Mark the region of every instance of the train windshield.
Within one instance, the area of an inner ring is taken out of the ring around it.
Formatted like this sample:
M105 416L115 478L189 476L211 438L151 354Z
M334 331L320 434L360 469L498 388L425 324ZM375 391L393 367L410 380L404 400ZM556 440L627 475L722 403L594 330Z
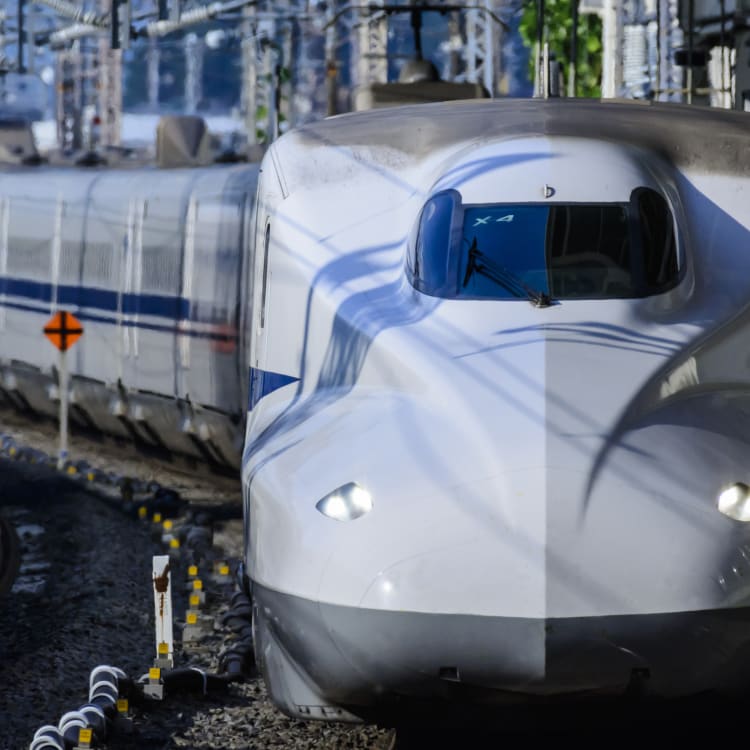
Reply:
M461 205L458 192L446 191L433 197L422 212L410 253L408 268L412 282L421 291L434 296L495 299L528 298L535 302L551 297L555 299L596 299L641 297L663 292L675 285L680 276L672 215L664 198L652 189L641 188L633 192L630 203L587 204L575 203Z

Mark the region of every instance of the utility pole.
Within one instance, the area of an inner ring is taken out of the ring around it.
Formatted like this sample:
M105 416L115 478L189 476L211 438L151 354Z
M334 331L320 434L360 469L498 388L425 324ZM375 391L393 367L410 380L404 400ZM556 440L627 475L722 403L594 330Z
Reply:
M25 0L18 0L17 13L17 73L25 73L24 60L24 53L23 55L25 41L24 20L24 10Z
M623 16L624 11L620 0L604 0L603 15L603 59L602 82L602 98L614 98L620 96L623 85Z
M370 3L368 10L357 9L355 18L356 42L352 47L352 51L356 64L354 68L356 72L355 87L367 87L374 83L387 83L388 65L387 48L388 26L387 15L377 7L383 4L381 0Z
M338 111L338 42L335 0L331 0L327 5L326 15L327 21L325 33L325 49L327 116L336 115Z
M122 96L122 48L129 46L129 0L100 0L99 8L102 14L111 14L111 31L110 38L102 37L98 42L97 114L99 118L99 146L118 146L121 140ZM91 142L92 147L98 145Z
M537 9L536 40L534 59L534 96L539 97L546 96L546 91L543 91L544 86L543 79L547 80L548 70L542 76L542 61L545 38L546 15L545 0L536 0Z
M154 37L149 37L148 41L147 60L147 85L149 108L150 112L157 112L159 103L159 76L160 52L158 38Z
M735 52L736 56L735 69L735 95L734 108L741 111L746 111L750 110L750 30L744 29L737 29L735 32Z
M466 80L473 83L481 83L492 98L496 93L496 80L499 76L499 51L501 47L503 30L501 26L495 22L491 14L494 10L492 0L481 0L476 3L477 9L466 10L465 32L466 36L465 57ZM540 0L537 34L543 36L544 22L544 0Z
M258 56L257 52L258 44L256 23L254 22L255 6L246 6L242 12L243 19L240 26L241 32L241 46L242 76L240 108L243 117L247 140L248 150L252 150L257 144L257 71Z
M202 83L204 43L195 33L190 33L185 36L184 44L185 48L186 76L185 83L185 109L190 114L196 113L202 97Z
M62 151L76 151L82 147L82 129L81 114L83 94L83 73L80 44L82 40L75 40L70 49L60 51L57 56L57 70L55 78L58 90L56 112L58 142Z
M570 56L568 76L568 97L576 97L578 42L579 12L579 0L571 0L571 18L572 24L570 46Z

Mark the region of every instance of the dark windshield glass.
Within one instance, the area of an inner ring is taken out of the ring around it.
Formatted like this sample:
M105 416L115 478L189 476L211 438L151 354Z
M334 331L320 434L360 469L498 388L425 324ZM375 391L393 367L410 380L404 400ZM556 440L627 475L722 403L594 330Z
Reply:
M633 273L627 205L559 205L549 207L547 253L552 296L559 298L626 297L639 296L639 274Z
M460 279L465 279L469 256L468 251L475 239L479 249L484 256L516 276L531 287L543 292L548 292L545 252L545 239L547 212L546 206L519 205L515 206L490 206L468 207L464 210L463 233L463 250L460 261ZM515 296L507 290L503 292L493 280L481 274L472 274L464 286L463 282L459 291L459 296L488 297Z
M519 204L461 205L459 194L452 190L437 194L426 205L420 219L416 247L411 247L408 268L412 282L420 290L436 296L505 299L524 297L524 288L558 299L591 299L640 297L665 291L678 282L679 273L672 215L664 198L651 189L640 188L634 191L630 203L588 204Z

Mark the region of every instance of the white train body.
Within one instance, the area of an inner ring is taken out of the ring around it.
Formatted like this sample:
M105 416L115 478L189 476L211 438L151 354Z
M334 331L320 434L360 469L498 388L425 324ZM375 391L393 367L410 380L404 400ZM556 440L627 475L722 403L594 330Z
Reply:
M258 278L252 368L268 380L251 401L243 466L247 532L247 570L256 604L257 653L275 702L294 717L393 721L422 701L492 702L593 692L621 693L635 684L657 696L689 694L747 679L750 526L718 511L716 498L729 486L750 484L747 455L748 363L730 352L747 337L744 309L750 297L747 118L736 114L632 106L530 101L435 105L336 118L293 132L274 144L263 165L256 239ZM530 305L527 288L541 292Z
M292 717L396 722L422 705L466 706L629 691L670 697L747 684L750 637L750 464L748 460L750 277L750 153L747 115L699 109L561 100L451 103L358 113L303 127L277 140L258 167L103 172L11 171L0 174L0 386L8 399L54 414L56 353L40 335L49 313L62 306L80 317L87 331L71 353L74 414L80 421L227 467L239 466L242 427L247 579L255 604L256 653L274 701Z
M258 171L257 166L192 170L125 169L121 170L45 169L8 170L0 174L0 391L14 403L56 416L58 352L42 336L42 329L56 308L72 310L84 326L84 336L67 355L72 376L72 417L84 425L133 440L161 451L186 454L229 470L239 465L246 395L245 344L240 335L242 320L240 300L248 264L248 236Z

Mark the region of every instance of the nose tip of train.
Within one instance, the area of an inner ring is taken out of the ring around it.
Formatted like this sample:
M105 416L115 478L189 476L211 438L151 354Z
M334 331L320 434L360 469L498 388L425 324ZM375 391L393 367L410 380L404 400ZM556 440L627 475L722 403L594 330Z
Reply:
M728 611L721 573L732 553L732 530L711 506L699 520L687 497L683 507L674 507L611 476L605 476L588 502L583 501L587 474L540 467L503 479L502 488L487 481L470 493L453 489L451 522L443 518L440 534L427 523L411 526L410 554L392 556L371 579L355 609L364 614L361 630L382 656L364 670L376 674L388 673L387 663L407 665L412 678L483 686L489 689L543 695L576 692L620 693L630 689L653 691L660 695L686 694L736 679L749 642L744 630L750 615L746 607ZM360 657L335 614L328 627L340 649L356 662ZM434 512L447 512L433 496Z

